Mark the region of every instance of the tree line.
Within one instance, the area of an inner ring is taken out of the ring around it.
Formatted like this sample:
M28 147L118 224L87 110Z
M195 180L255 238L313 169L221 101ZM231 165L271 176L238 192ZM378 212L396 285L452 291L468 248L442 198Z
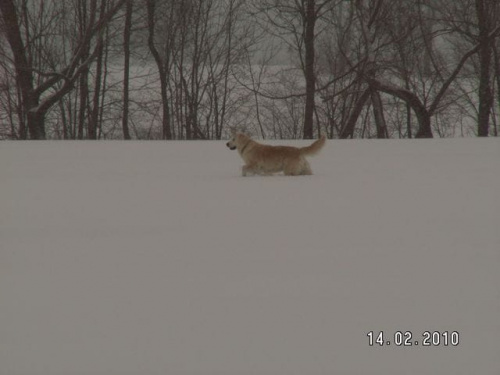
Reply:
M498 136L500 105L500 2L487 0L85 0L0 0L0 139L222 139L234 128L246 129L263 138L313 138L324 132L331 138L419 138L469 136Z

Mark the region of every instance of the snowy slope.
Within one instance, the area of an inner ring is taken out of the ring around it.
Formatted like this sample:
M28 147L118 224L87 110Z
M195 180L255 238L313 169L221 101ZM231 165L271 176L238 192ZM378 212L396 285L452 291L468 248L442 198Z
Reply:
M205 375L210 374L307 375L500 374L500 143L494 139L387 141L329 141L321 154L311 160L315 176L240 177L241 162L237 154L226 149L223 142L113 142L1 143L0 151L0 375ZM460 338L459 346L422 347L422 331L458 331ZM397 331L411 331L419 346L395 347L393 334ZM390 345L369 347L367 332L383 330Z

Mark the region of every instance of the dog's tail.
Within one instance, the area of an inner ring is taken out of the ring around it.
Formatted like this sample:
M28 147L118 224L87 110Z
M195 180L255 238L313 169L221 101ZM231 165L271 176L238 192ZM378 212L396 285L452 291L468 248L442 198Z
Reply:
M318 153L323 147L326 141L326 136L323 134L321 137L310 145L309 146L300 148L300 153L303 155L314 155Z

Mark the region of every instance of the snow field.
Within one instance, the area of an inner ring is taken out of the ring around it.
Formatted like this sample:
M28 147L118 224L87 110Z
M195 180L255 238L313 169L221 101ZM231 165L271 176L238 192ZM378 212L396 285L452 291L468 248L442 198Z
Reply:
M281 375L318 374L498 374L500 367L498 352L500 297L500 143L494 139L453 139L447 140L329 141L322 153L310 160L315 175L296 177L241 177L241 159L221 142L49 142L3 143L0 152L0 375L237 374ZM424 331L459 331L459 346L422 347L368 346L368 331L384 331L390 341L396 331L411 331L415 342ZM305 146L308 141L280 142Z

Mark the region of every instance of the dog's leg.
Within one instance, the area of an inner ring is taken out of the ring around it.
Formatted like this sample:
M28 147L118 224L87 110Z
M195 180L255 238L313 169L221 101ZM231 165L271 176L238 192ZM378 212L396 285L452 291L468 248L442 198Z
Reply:
M256 173L254 167L251 165L244 165L242 168L242 176L253 175Z
M300 174L295 168L286 166L283 171L283 172L285 176L295 176Z
M301 175L311 175L313 174L309 163L308 161L304 159L304 163Z
M312 171L309 164L306 159L300 159L302 160L298 160L292 161L288 163L284 167L283 171L286 176L310 175L312 175Z
M284 175L289 176L293 176L300 175L301 170L302 168L300 160L293 159L295 160L288 160L285 165L284 164L283 171Z

